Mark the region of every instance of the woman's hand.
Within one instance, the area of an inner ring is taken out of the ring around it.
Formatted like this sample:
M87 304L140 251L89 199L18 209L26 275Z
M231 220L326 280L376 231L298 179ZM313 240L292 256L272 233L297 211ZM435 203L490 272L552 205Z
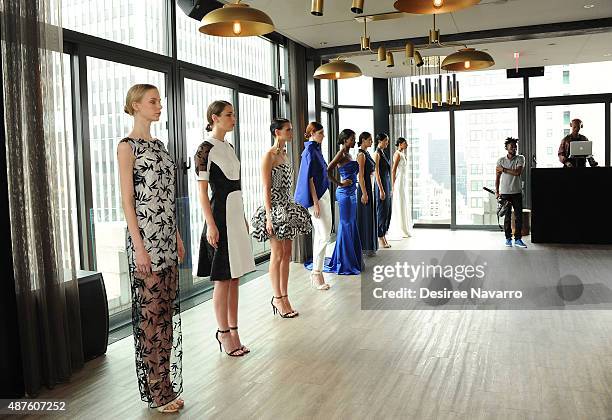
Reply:
M208 242L213 248L217 249L218 245L219 236L219 232L218 229L215 224L211 224L213 225L207 226L206 238Z
M146 276L151 275L152 271L151 263L151 259L149 254L144 247L135 249L135 259L136 267L137 271Z
M182 240L179 235L179 237L177 239L177 248L178 258L178 262L181 263L184 261L185 254L185 250L183 241Z
M266 217L266 231L268 235L268 236L272 237L274 235L274 231L272 223L270 217Z
M319 218L320 214L320 208L319 203L318 201L313 204L314 209L314 214L315 218Z
M369 194L366 193L362 194L361 201L362 204L367 205L368 203L368 195Z
M347 178L347 179L342 180L340 186L343 187L347 187L351 185L352 185L353 181L351 179Z
M383 201L384 201L386 196L385 192L381 187L380 192L380 200Z

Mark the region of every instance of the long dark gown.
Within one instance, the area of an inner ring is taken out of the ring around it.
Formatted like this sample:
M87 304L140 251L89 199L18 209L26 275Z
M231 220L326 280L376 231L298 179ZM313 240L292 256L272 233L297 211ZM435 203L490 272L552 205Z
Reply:
M364 186L368 196L368 201L365 205L361 202L362 194L360 186L357 187L357 220L362 249L366 253L373 253L378 250L377 231L376 199L373 196L372 179L372 175L375 169L375 162L367 151L360 150L359 153L363 153L365 156L364 179Z
M356 193L357 183L357 175L360 167L356 161L350 161L338 169L342 180L347 179L352 179L352 185L345 187L338 187L336 190L336 197L339 207L339 222L335 247L331 258L325 265L324 272L331 272L343 275L353 275L360 274L361 270L362 256L361 243L357 223L357 197Z
M380 200L380 191L377 182L374 187L374 194L376 199L377 227L377 237L384 237L389 229L391 218L391 206L392 202L391 191L391 178L390 173L391 169L389 160L384 152L379 147L376 152L379 154L379 172L385 196L385 200Z

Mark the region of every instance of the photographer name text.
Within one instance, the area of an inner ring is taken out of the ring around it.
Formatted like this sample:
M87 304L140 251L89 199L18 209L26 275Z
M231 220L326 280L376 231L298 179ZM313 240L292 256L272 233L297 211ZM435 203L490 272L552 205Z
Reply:
M487 290L479 288L471 288L468 290L454 290L448 289L436 290L432 290L428 288L420 288L417 290L407 288L403 288L395 290L386 290L382 288L374 288L372 292L374 299L469 299L520 299L524 296L521 290Z

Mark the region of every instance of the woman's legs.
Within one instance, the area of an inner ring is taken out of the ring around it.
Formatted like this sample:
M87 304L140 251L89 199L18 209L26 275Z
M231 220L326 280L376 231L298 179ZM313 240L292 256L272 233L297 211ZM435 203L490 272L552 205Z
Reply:
M213 305L218 326L219 331L225 331L229 330L229 325L230 321L229 317L230 309L230 291L232 280L214 281L213 301ZM234 338L233 338L229 332L217 334L221 341L226 352L231 352L240 347L238 340ZM235 321L237 322L237 303L236 306L236 317ZM239 355L243 352L240 351L235 354ZM237 302L237 290L236 292L236 304Z
M271 250L269 266L269 272L273 294L277 298L284 295L281 285L281 277L282 263L284 256L284 250L283 241L280 241L273 237L274 238L270 238ZM273 305L277 307L282 315L291 312L290 307L286 304L284 299L273 299Z
M140 348L140 356L147 373L147 385L149 396L157 408L171 402L177 398L173 388L173 374L170 368L173 350L173 312L178 280L176 267L158 272L153 272L150 276L135 279L139 284L139 293L143 303L139 326L140 332L139 338Z
M239 279L235 278L229 281L228 300L228 323L229 327L238 327L238 314L239 292ZM235 346L243 348L243 351L248 351L249 349L243 346L242 346L237 329L234 329L230 331Z
M280 278L280 286L281 296L288 296L288 287L289 269L291 257L292 249L292 240L282 240L283 253L283 257L281 261ZM291 306L288 297L284 297L284 301L288 308L290 312L295 312Z
M313 226L313 266L312 273L316 278L318 285L326 284L322 273L327 245L329 243L331 227L331 212L329 200L329 193L327 190L319 201L320 214L318 218L314 216L314 206L308 209L310 213Z

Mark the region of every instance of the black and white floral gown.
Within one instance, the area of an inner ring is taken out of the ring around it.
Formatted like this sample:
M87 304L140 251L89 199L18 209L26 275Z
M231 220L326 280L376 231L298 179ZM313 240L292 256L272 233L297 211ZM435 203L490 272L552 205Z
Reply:
M274 167L272 170L271 201L271 220L274 232L274 237L279 240L292 240L298 235L302 235L310 233L312 229L312 224L310 215L307 209L294 201L291 193L292 185L292 177L293 171L291 167L287 162ZM253 215L251 220L252 226L252 235L257 241L262 242L270 238L266 230L266 212L264 206L260 206Z
M134 200L138 225L145 248L150 256L153 275L147 276L137 272L134 246L131 236L128 231L126 244L132 295L132 321L136 355L136 368L141 398L152 407L158 407L174 400L182 391L182 345L179 291L177 242L176 237L175 164L162 142L158 139L150 140L125 138L120 141L129 144L135 157L133 172Z

